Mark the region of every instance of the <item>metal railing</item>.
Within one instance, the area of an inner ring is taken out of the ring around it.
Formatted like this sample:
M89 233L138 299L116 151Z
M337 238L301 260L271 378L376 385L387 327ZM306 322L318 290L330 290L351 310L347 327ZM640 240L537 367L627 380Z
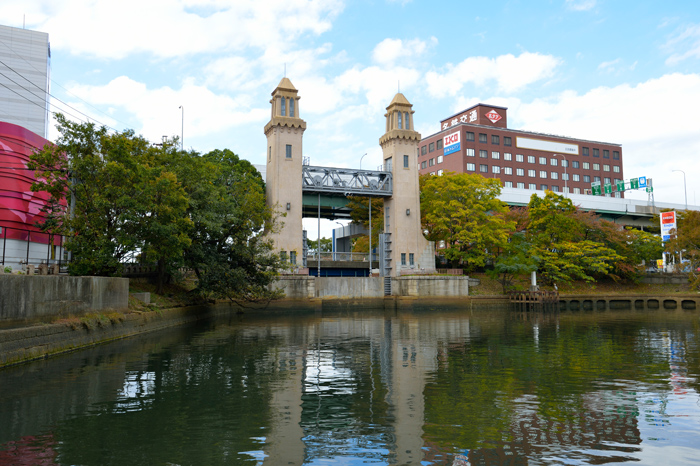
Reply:
M58 264L60 268L67 263L63 256L63 237L59 235L54 235L49 233L24 229L2 226L0 238L0 247L2 247L1 262L3 267L7 264L17 264L44 263L48 265ZM14 245L14 247L8 246L8 241L10 245Z

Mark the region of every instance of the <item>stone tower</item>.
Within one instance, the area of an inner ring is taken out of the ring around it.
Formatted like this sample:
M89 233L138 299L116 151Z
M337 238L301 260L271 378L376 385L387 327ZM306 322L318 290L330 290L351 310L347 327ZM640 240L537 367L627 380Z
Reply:
M279 218L283 225L279 232L270 235L281 254L287 256L292 264L301 264L303 241L302 210L302 139L307 123L300 118L299 99L298 92L289 79L284 77L272 93L271 106L271 120L265 125L264 132L267 138L266 192L267 202L284 216Z
M434 244L426 240L422 232L421 224L417 153L421 135L414 128L412 105L403 94L397 93L387 108L386 119L386 133L378 140L382 149L385 170L391 172L393 177L393 196L385 199L385 233L390 233L392 267L391 276L399 276L402 271L418 270L422 269L434 271L435 267Z

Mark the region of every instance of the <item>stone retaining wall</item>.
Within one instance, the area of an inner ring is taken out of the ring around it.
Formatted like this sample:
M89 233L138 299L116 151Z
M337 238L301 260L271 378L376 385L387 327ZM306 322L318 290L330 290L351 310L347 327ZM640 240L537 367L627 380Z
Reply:
M128 303L129 281L125 278L99 277L48 276L0 274L0 322L29 322L54 317L83 314L87 312L109 309L127 309Z
M125 314L114 313L104 316L95 315L88 318L72 318L60 323L35 325L21 328L0 330L0 366L18 363L41 358L50 355L82 348L105 342L165 328L187 324L210 317L216 310L210 306L172 309L167 310Z

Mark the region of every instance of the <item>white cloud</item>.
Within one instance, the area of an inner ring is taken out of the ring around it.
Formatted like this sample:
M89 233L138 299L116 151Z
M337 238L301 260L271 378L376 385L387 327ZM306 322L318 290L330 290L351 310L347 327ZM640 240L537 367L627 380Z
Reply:
M372 53L372 58L374 62L383 65L391 65L400 60L412 62L423 54L429 47L437 44L437 39L432 36L429 42L423 41L419 39L408 40L394 39L388 38L377 44Z
M509 123L511 127L597 141L623 144L624 173L627 178L645 175L654 179L656 201L683 202L683 187L673 169L684 169L689 180L700 178L700 141L697 137L697 120L695 113L700 106L700 75L675 73L649 80L634 86L625 84L614 87L600 87L581 94L571 91L565 92L553 97L510 106ZM646 198L644 193L631 193L631 197Z
M566 0L566 6L570 9L576 11L586 11L591 9L595 7L597 2L596 0Z
M258 121L262 125L269 116L269 109L252 107L248 97L244 94L235 99L224 95L217 95L206 88L186 81L180 89L165 87L150 89L144 84L122 75L103 86L93 86L79 85L69 88L71 92L96 105L107 106L119 109L129 113L142 123L141 128L135 128L136 132L142 134L150 140L159 140L164 135L168 136L179 135L181 130L181 113L178 109L179 105L184 105L185 117L185 146L189 137L197 137L217 132L223 129Z
M58 2L36 0L21 2L24 11L35 13L28 15L28 27L49 32L53 49L68 50L74 54L113 59L121 59L136 53L148 53L160 58L175 58L197 53L209 53L227 50L241 50L251 47L263 50L274 45L287 46L305 34L319 35L331 29L332 22L344 7L340 0L200 0L150 0L146 3L136 0L113 2L89 0L70 0ZM20 2L9 0L0 7L0 17L17 14Z
M692 58L700 59L700 25L691 25L686 27L668 40L663 47L670 55L666 62L667 65L676 65L682 61Z
M617 59L609 61L601 62L598 66L598 70L603 71L614 71L616 65L620 63L620 58L617 58Z
M495 58L481 57L470 57L456 65L448 64L444 72L429 71L426 75L426 79L428 86L428 92L435 97L453 96L460 92L464 85L471 83L478 86L482 86L489 82L494 81L501 92L512 93L540 80L553 76L554 70L561 62L559 58L538 53L523 52L517 57L511 54L502 55Z

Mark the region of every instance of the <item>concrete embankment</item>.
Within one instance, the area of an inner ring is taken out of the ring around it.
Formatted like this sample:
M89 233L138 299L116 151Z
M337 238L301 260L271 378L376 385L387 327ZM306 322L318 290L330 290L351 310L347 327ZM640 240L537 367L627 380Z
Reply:
M26 327L0 330L0 367L45 357L51 355L83 348L97 344L170 327L193 323L199 320L209 318L216 312L216 308L211 306L205 307L201 306L144 312L95 314L79 318L73 317L60 322L49 324L38 324Z

